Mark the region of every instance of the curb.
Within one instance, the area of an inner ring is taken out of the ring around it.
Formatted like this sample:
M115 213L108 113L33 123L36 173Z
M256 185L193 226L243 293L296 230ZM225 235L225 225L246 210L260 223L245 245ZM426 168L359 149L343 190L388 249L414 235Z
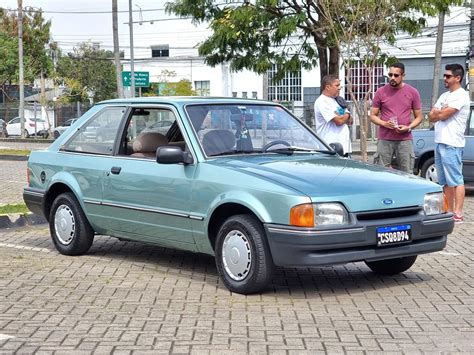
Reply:
M25 214L14 214L0 215L0 229L20 227L28 225L35 225L44 224L48 223L44 217L40 215L31 213Z

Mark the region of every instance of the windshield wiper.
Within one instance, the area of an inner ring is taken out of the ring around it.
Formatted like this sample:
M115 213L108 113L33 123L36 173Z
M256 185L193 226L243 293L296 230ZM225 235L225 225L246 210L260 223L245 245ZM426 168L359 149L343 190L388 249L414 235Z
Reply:
M284 148L280 148L266 151L265 153L269 153L273 152L279 154L285 154L290 155L294 153L295 152L311 152L309 153L315 152L327 154L332 155L337 154L333 151L323 150L317 150L304 148L298 147L288 147Z

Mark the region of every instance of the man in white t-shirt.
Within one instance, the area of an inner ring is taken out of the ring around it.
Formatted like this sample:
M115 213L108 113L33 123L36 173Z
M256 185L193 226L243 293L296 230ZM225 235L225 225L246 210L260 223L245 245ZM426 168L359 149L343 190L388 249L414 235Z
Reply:
M445 87L450 90L442 94L429 114L430 122L435 122L435 163L439 184L442 185L448 201L448 210L454 213L454 218L455 222L463 222L463 218L462 211L465 194L464 182L462 172L462 158L465 141L464 135L470 107L470 103L469 94L463 89L461 85L464 75L464 70L462 66L458 64L449 64L445 66L444 81Z
M340 86L340 81L335 75L327 75L322 78L321 87L322 93L315 102L314 107L315 116L316 134L327 143L340 143L344 151L344 156L348 157L352 152L349 127L348 126L351 122L351 118L350 114L346 108L341 106L335 99L339 96Z

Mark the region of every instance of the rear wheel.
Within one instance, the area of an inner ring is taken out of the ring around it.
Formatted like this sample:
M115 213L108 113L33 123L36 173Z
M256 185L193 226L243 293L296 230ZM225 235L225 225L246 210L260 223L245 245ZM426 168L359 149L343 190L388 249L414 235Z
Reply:
M24 132L24 136L25 138L29 138L30 136L30 135L27 129L25 129Z
M58 131L54 131L53 135L55 140L56 139L60 136L60 134Z
M269 248L267 245L265 233L262 225L258 219L251 215L237 215L229 218L223 223L219 230L217 237L215 250L216 264L219 275L226 287L233 292L244 294L248 294L263 291L271 279L274 267Z
M64 193L56 197L52 205L49 218L50 232L53 242L56 248L61 254L70 255L80 255L86 253L89 249L93 242L94 232L87 219L78 201L72 193Z
M403 272L407 270L416 262L417 256L416 255L412 256L404 257L400 258L383 260L371 262L366 262L366 265L375 273L381 275L395 275Z
M438 180L436 168L434 160L434 157L430 157L424 162L422 166L420 175L424 178L433 182L438 183Z

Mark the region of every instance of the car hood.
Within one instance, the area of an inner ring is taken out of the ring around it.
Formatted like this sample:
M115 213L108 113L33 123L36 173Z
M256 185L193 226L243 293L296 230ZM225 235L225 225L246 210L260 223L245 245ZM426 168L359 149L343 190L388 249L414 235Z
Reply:
M423 205L424 194L429 192L442 191L438 185L412 175L392 169L387 169L374 165L352 160L317 154L309 156L300 155L286 156L279 155L251 156L228 159L215 159L212 163L247 174L257 176L300 192L311 198L314 202L323 201L342 201L349 210L355 212L360 211L375 210Z

